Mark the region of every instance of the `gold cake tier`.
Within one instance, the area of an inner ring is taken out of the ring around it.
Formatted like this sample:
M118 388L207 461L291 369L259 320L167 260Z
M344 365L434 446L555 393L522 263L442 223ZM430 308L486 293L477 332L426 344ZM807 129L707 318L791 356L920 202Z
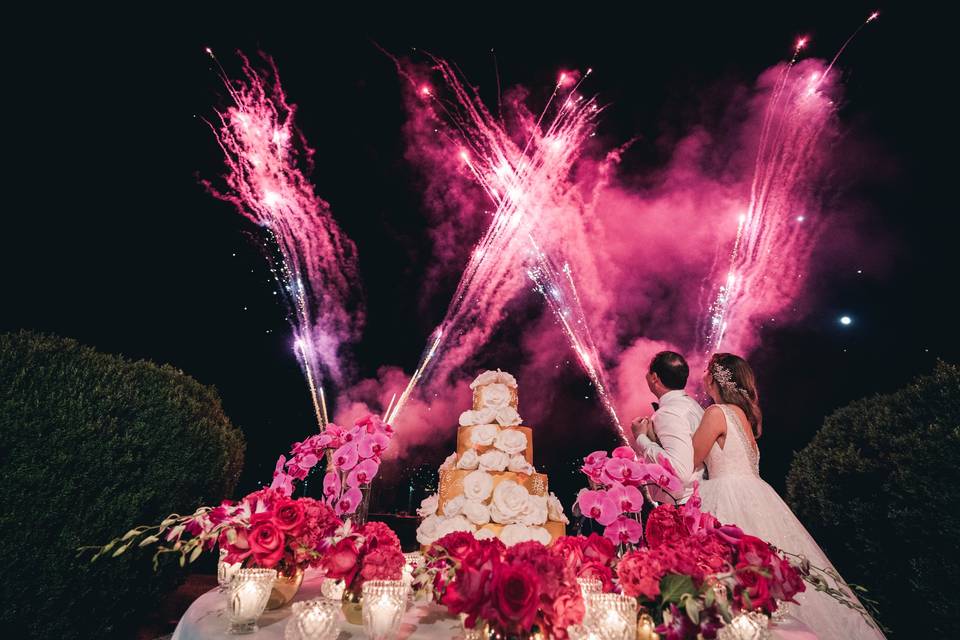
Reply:
M473 472L473 470L450 469L440 470L439 499L438 512L442 514L446 502L464 493L464 480L467 475ZM487 472L492 476L494 489L501 482L505 480L511 480L525 487L532 495L546 496L548 492L548 477L544 474L536 473L532 475L507 471L500 472Z
M458 430L457 443L457 454L458 460L468 449L475 449L478 455L494 448L492 445L474 447L471 443L471 434L473 430L477 428L477 425L460 426ZM523 453L528 463L532 464L532 428L524 426L511 426L509 427L500 427L500 431L507 430L518 430L525 434L527 441L527 446Z

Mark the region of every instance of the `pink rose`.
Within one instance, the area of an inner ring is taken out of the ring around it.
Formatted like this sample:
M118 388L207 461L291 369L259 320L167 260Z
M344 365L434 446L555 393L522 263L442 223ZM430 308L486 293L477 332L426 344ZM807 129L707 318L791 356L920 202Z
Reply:
M358 570L358 560L359 554L352 538L344 538L328 551L325 559L326 577L334 579L342 579L349 587Z
M549 610L549 616L550 630L549 637L560 639L567 638L567 627L581 623L585 614L585 605L579 588L569 586L558 594Z
M599 562L603 564L610 564L616 555L615 545L609 540L595 533L591 533L587 539L584 549L584 555L587 560Z
M251 552L257 565L268 568L275 566L283 556L285 544L285 536L277 526L271 520L258 522L251 527L248 536Z
M577 574L577 577L594 580L599 580L601 583L601 588L603 592L612 592L614 588L613 579L613 572L609 565L596 561L589 561L584 563Z
M304 509L298 500L288 499L277 504L273 521L277 528L283 531L290 531L292 535L299 535L299 530L303 524L305 519Z

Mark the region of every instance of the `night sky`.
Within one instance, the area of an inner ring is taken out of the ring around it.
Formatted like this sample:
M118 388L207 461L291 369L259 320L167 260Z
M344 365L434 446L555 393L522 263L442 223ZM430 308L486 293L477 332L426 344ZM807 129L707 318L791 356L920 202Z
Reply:
M600 123L600 135L614 142L637 136L623 169L638 174L662 165L674 140L707 119L727 83L750 84L764 69L789 56L796 35L811 35L810 55L828 58L875 6L850 2L841 9L784 8L624 13L596 8L551 18L492 15L473 21L379 17L374 24L280 10L225 19L194 12L143 17L60 15L32 23L8 44L7 70L7 177L0 330L27 328L73 337L100 350L171 364L220 391L228 416L245 431L249 446L242 490L268 478L277 455L316 428L308 395L290 348L288 327L267 266L250 234L257 231L226 204L207 196L197 179L219 175L222 156L201 117L224 105L223 90L203 49L212 46L229 71L237 71L233 50L269 52L276 60L289 98L299 106L298 123L316 153L315 185L344 230L357 243L368 312L365 334L355 353L360 375L371 376L382 363L413 369L428 336L442 317L454 285L422 311L419 285L432 260L418 170L404 160L402 86L392 62L373 43L400 55L421 47L458 63L470 80L489 88L494 79L490 48L495 49L503 84L550 88L558 68L596 68L591 88L609 107ZM873 393L890 391L931 370L937 358L960 363L952 298L956 295L955 102L944 95L957 74L933 16L903 7L882 7L881 19L861 34L841 60L846 96L840 112L845 132L870 142L870 164L884 169L849 186L865 215L864 240L883 247L882 258L858 274L855 255L841 262L822 283L810 316L795 326L767 329L752 360L760 378L766 419L761 472L780 490L793 452L803 447L832 409ZM560 479L576 458L613 442L595 401L570 402L588 429L560 447L539 436L536 462L551 472L567 505L580 478ZM560 381L572 399L589 390L585 379L574 369ZM445 451L424 458L435 469Z

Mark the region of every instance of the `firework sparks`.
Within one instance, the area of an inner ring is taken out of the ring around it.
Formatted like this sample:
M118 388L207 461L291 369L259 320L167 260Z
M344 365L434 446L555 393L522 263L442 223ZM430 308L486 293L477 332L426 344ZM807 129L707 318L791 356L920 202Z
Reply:
M441 119L452 125L445 133L467 170L496 206L489 227L471 254L433 346L427 350L406 390L392 410L395 419L407 396L439 347L447 348L446 356L437 363L435 375L447 375L476 345L485 344L507 301L522 288L524 274L533 280L536 290L541 293L556 316L578 360L588 374L620 434L626 439L607 390L603 365L593 341L568 267L563 273L554 267L549 254L558 251L562 216L570 214L568 173L592 133L598 108L595 102L576 93L590 69L581 77L576 72L562 72L540 116L525 115L526 142L519 145L499 121L491 116L475 92L468 90L448 62L434 58L435 66L453 97L448 102L419 90L420 97L428 97Z
M270 268L288 308L288 318L294 333L294 350L305 374L319 424L327 423L322 379L327 376L337 383L343 379L338 354L341 343L356 338L363 318L355 294L358 290L355 246L339 229L326 202L317 196L308 178L313 152L294 124L295 107L289 103L280 83L276 65L265 55L266 70L258 70L242 55L242 78L231 81L209 48L205 50L216 63L232 104L218 115L219 124L209 123L224 154L226 170L221 186L203 182L213 196L233 204L237 211L263 229Z

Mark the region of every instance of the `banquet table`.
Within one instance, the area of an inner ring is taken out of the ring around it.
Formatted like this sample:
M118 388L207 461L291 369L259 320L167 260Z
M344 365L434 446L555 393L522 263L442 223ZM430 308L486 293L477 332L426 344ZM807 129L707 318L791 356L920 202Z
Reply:
M228 625L225 594L215 589L196 599L181 618L172 636L172 640L205 640L225 638ZM463 637L459 619L450 615L441 607L435 604L417 601L408 609L403 619L397 638L445 639ZM255 640L279 640L283 638L286 624L292 612L288 605L280 609L265 612L258 622L259 630L254 634L233 637ZM772 627L773 638L777 640L816 640L816 635L806 626L794 618L788 617ZM319 573L308 571L294 600L306 600L321 597L321 585L323 578ZM362 627L344 622L342 630L337 640L361 639L366 637Z

